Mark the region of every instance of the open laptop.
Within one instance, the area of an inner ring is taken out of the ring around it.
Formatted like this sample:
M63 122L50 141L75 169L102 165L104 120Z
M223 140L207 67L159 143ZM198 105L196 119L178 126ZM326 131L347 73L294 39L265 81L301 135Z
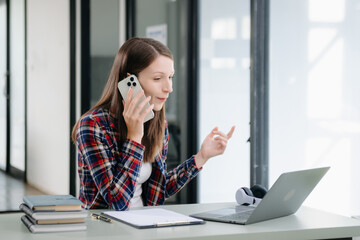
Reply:
M190 215L193 217L208 220L222 222L240 224L249 224L290 215L296 212L321 179L329 169L331 167L325 167L321 168L317 168L305 170L283 173L271 187L257 207L240 205L230 208L226 208Z

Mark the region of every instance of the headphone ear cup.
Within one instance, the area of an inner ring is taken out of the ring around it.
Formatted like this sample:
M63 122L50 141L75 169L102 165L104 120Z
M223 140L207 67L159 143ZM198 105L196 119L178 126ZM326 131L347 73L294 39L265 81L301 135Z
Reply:
M240 188L243 189L245 193L249 196L253 197L254 196L252 192L249 188L245 187Z
M250 190L252 193L254 197L261 198L261 199L266 195L267 191L268 190L264 187L260 185L257 184L253 186L250 189Z

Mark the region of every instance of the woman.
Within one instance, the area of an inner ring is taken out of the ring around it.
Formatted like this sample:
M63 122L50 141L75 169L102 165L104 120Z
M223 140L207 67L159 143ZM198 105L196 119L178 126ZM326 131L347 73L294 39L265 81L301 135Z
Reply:
M145 38L132 38L124 43L116 55L110 75L101 98L95 106L82 116L73 128L72 137L78 148L78 161L80 181L80 193L79 197L85 209L102 208L108 208L118 210L126 210L130 207L135 207L164 204L165 199L176 193L197 175L209 158L222 154L226 147L227 141L232 137L234 126L227 135L215 129L206 137L198 153L171 171L167 172L166 165L166 159L169 136L165 114L165 102L172 90L172 80L174 73L173 57L169 49L158 41ZM144 91L140 93L132 99L132 89L128 93L127 101L123 100L117 88L118 82L130 75L134 74L138 79ZM144 116L153 109L154 118L144 123ZM137 106L139 100L144 93L147 97ZM146 110L141 110L147 105Z

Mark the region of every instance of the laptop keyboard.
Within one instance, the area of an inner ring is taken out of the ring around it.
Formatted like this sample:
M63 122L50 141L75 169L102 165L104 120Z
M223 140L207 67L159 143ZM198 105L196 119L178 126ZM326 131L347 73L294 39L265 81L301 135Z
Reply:
M230 221L245 222L246 222L250 215L252 214L253 210L248 210L250 211L246 211L238 213L228 215L220 217L218 218L221 219Z

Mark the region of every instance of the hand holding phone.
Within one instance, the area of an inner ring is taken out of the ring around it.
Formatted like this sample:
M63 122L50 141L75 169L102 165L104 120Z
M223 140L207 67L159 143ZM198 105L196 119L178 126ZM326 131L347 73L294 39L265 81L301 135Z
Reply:
M130 87L133 91L131 95L131 100L132 100L142 92L143 90L136 76L135 75L131 75L126 78L120 81L119 80L118 87L119 91L125 101L127 101L129 91ZM155 113L151 110L144 118L144 123L153 118ZM135 108L142 102L146 100L146 96L142 95L137 103ZM144 107L142 109L140 113L144 111L146 109L150 107L150 103L146 103Z

